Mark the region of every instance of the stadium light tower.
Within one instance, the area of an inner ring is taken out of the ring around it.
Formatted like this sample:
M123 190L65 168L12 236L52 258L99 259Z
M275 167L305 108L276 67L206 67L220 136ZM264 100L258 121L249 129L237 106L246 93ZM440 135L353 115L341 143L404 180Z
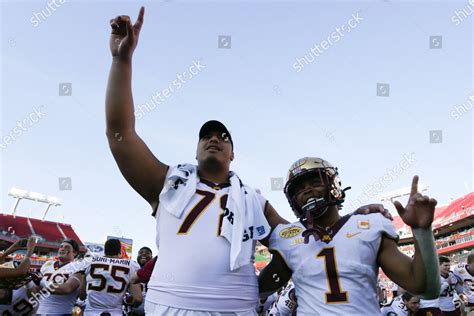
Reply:
M51 206L60 206L62 201L58 198L53 196L47 196L44 194L39 193L20 189L16 188L11 188L8 194L9 195L15 198L15 202L12 211L11 215L15 215L18 206L21 199L25 199L48 204L48 205L42 216L42 220L44 220Z
M411 192L411 187L404 187L404 188L392 191L380 193L377 197L382 201L389 201L393 202L393 199L409 195ZM425 184L421 183L418 186L418 192L423 192L427 191L429 187Z

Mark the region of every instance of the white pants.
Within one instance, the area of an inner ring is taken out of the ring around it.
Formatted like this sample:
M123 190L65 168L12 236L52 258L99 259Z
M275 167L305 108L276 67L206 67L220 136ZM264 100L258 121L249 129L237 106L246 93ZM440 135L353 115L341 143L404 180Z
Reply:
M215 312L197 311L175 308L167 306L156 304L146 301L145 304L145 311L146 315L155 316L258 316L255 310L246 311L242 312Z

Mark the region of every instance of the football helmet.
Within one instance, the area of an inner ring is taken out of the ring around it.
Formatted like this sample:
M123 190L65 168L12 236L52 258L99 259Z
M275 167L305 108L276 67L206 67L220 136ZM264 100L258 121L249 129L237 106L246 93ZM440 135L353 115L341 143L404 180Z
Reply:
M284 192L295 214L305 226L309 216L313 219L319 218L328 210L329 206L336 205L341 209L345 196L345 192L348 188L342 189L337 168L332 166L329 162L323 159L315 157L305 157L292 164L289 170L286 185L285 183ZM323 197L312 197L307 200L305 205L299 206L296 199L298 185L304 179L309 178L316 181L315 185L320 186L327 187L327 194Z

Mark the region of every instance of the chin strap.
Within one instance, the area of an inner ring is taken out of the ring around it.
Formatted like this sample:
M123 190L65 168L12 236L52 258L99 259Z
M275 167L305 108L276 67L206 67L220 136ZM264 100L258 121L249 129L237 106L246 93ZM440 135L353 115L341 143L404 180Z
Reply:
M314 237L315 241L318 241L319 239L319 235L317 230L318 229L314 227L313 216L311 215L311 211L307 211L305 215L306 221L306 225L305 225L307 229L302 233L302 235L304 238L304 243L307 244L309 243L309 239L311 235Z
M304 238L304 243L307 244L309 243L310 236L314 237L315 241L321 240L327 244L328 243L332 240L333 236L333 231L331 227L322 228L314 225L313 217L309 216L306 222L306 227L307 229L301 234Z
M302 208L304 212L304 217L300 218L301 223L307 228L303 233L304 241L305 244L309 243L310 236L312 235L316 241L320 240L320 239L324 241L328 239L327 237L328 235L327 231L315 226L314 219L319 217L326 213L329 207L338 203L333 202L328 202L323 198L309 198L307 202ZM329 238L330 241L333 238Z

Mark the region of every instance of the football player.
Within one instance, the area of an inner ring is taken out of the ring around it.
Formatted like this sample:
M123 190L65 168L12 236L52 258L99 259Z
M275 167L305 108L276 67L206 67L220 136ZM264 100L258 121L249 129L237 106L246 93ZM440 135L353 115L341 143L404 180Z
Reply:
M34 299L32 299L29 289L30 288L35 285L32 281L15 289L11 290L4 289L0 289L0 301L3 293L7 295L11 295L11 303L5 304L0 303L0 315L5 316L22 315L20 316L35 315L39 304L34 304ZM12 290L11 294L7 292Z
M416 315L419 309L420 305L420 301L419 297L414 296L406 291L405 293L401 295L394 298L390 304L385 306L381 308L382 316L409 316Z
M439 299L439 306L443 314L443 315L454 316L461 316L461 311L454 301L460 301L455 299L457 296L455 292L462 293L463 289L461 285L460 281L450 270L450 259L444 256L440 256L439 259L440 270L441 280L441 289Z
M268 316L291 316L296 315L297 303L297 298L295 292L294 284L290 282L285 289L279 294L273 306L269 312Z
M142 303L137 307L132 306L127 308L127 312L128 311L127 315L132 316L138 316L145 315L144 304L145 299L147 290L147 282L139 282L142 292ZM138 252L137 261L141 269L149 262L153 259L152 254L152 250L148 247L142 247ZM138 270L132 277L131 283L138 283L134 281L136 281ZM129 293L126 294L129 295Z
M234 144L228 129L219 121L208 121L201 127L196 152L197 166L183 165L169 166L157 159L137 133L135 127L135 111L131 88L132 70L132 55L137 45L144 18L143 6L134 25L128 16L119 16L109 21L112 28L110 43L112 61L106 95L106 132L110 148L120 170L127 181L151 205L157 224L157 244L161 254L148 285L145 307L148 315L170 315L174 313L190 314L194 311L209 312L238 312L244 315L254 315L258 297L258 284L254 266L249 258L252 249L235 244L244 242L246 246L268 236L270 229L266 226L274 227L281 223L287 223L263 197L237 179L232 186L230 165L234 158ZM251 197L252 203L247 204L233 199L235 203L247 217L249 225L232 224L236 215L226 203L231 191L237 194L244 189L246 197ZM230 229L224 229L229 224L239 228L239 237L232 238L232 244L237 253L231 253L230 238L223 238ZM171 93L185 82L186 73L180 74L167 91ZM186 199L171 198L176 194L181 194L186 188L196 188L190 195L184 194ZM202 66L198 61L190 69L192 77ZM162 198L164 194L171 200L164 209ZM184 180L193 175L193 182L189 187ZM245 258L236 265L238 254L244 253ZM153 102L159 102L160 94L153 95ZM184 270L178 263L190 263ZM183 199L187 204L181 206ZM209 260L211 256L218 259Z
M61 242L58 252L58 260L50 260L44 263L40 270L41 274L40 277L35 279L37 286L32 289L33 297L40 302L38 312L38 316L45 315L61 315L63 314L70 315L75 305L81 283L81 274L74 265L74 260L79 253L80 249L78 243L74 240L71 239Z
M258 285L252 261L237 269L230 270L230 243L220 236L220 225L223 219L231 222L233 218L230 212L225 216L227 198L231 189L229 172L231 162L234 158L233 143L230 133L222 123L215 121L208 121L200 130L196 154L198 179L197 190L186 207L181 218L177 218L159 208L159 197L172 168L157 159L137 134L134 127L135 123L134 108L131 87L131 67L132 57L144 19L144 8L141 8L137 22L133 26L128 16L119 16L111 21L112 31L110 46L113 58L107 91L106 102L107 133L110 147L117 163L124 176L134 189L149 202L157 219L158 237L160 256L148 286L146 301L147 315L167 315L180 310L186 311L239 312L253 315L258 298ZM264 213L269 223L285 222L262 197L259 204L248 210L250 214ZM262 238L269 233L269 229L252 232L247 235ZM186 269L181 269L177 262L190 262ZM210 256L219 259L209 261ZM177 78L176 84L181 84Z
M273 291L292 276L298 298L297 315L344 314L380 314L376 290L378 270L380 265L388 277L411 293L426 295L429 299L439 295L439 273L433 235L431 229L436 200L418 194L418 176L414 177L408 203L405 208L398 202L393 203L404 222L411 227L414 234L416 251L413 259L403 254L397 247L398 236L392 223L380 214L339 216L339 209L343 202L345 195L340 182L337 169L321 158L307 157L299 160L291 166L284 190L288 200L299 221L293 224L279 225L271 234L269 247L273 254L272 260L259 276L260 293L264 296Z
M130 312L128 315L132 316L136 316L145 315L144 304L145 306L145 300L147 289L147 282L142 282L144 283L140 283L140 284L142 291L142 303L137 307L133 307L133 306L129 308ZM138 251L137 261L141 269L142 268L147 264L147 263L151 261L153 257L152 254L152 250L148 247L143 247ZM132 275L132 283L136 283L135 282L134 275L133 277Z
M138 265L139 263L140 268L142 267L149 261L153 258L153 255L152 250L148 247L142 247L138 252L137 259Z
M30 280L32 279L28 274L31 257L34 251L37 241L36 237L33 236L27 239L18 240L0 255L0 263L4 262L9 254L11 254L20 249L27 249L25 257L22 260L18 265L14 261L8 262L0 266L0 312L2 316L17 315L33 315L37 308L37 304L34 306L30 300L28 287L34 285Z
M467 309L469 312L474 310L474 286L473 282L474 272L474 253L471 252L467 258L467 263L460 263L455 267L453 272L457 279L461 282L463 289L463 293L467 298Z
M121 259L121 242L117 239L110 239L106 241L104 249L104 256L94 257L88 259L84 272L86 281L82 289L86 291L87 295L85 311L83 316L98 316L106 314L110 316L122 316L122 301L129 286L132 300L126 303L137 306L141 304L142 300L141 289L139 284L130 284L131 276L139 269L138 264L128 259Z

